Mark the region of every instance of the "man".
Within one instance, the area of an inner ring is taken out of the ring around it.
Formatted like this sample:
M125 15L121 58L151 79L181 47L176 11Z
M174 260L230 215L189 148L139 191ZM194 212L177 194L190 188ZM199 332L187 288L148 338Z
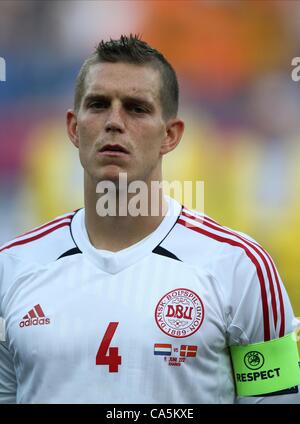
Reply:
M290 403L297 402L299 378L297 346L292 336L293 313L286 293L271 259L261 247L247 237L221 226L209 218L188 210L171 199L164 197L160 185L151 191L152 184L162 180L162 157L178 145L184 129L184 123L177 117L178 99L178 86L175 72L161 54L136 37L122 37L118 40L100 43L95 53L84 63L77 78L74 109L67 112L67 126L70 139L77 148L84 171L85 209L64 215L4 245L0 255L0 314L6 323L5 342L1 343L0 382L0 398L2 402L43 403L221 403L274 401ZM138 215L132 183L144 186L142 201L147 200L146 211Z

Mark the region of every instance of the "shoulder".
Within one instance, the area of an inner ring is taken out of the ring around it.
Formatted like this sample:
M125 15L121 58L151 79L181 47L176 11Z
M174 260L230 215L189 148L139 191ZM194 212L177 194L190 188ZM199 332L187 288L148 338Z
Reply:
M6 243L0 247L0 263L7 260L9 261L14 260L18 263L23 261L44 264L57 259L61 254L74 247L71 231L71 222L76 212L71 212L57 217L49 222L48 222L25 233Z
M293 315L288 297L275 265L269 253L258 243L248 235L220 224L206 215L183 208L175 226L173 235L165 240L163 247L171 251L181 260L194 266L208 270L218 280L218 286L223 294L224 303L232 320L231 325L244 330L251 341L268 340L272 337L284 335L288 321L291 321Z
M180 259L184 262L200 268L208 270L219 281L221 286L226 288L229 297L235 293L246 290L250 285L256 291L261 292L265 299L268 291L274 292L274 287L279 285L279 277L272 259L268 253L251 237L245 234L222 225L208 216L200 213L183 208L175 226L173 234L164 241L163 247L171 251Z
M207 215L183 207L173 231L164 243L172 243L179 254L189 261L205 261L214 262L219 259L222 263L227 261L236 266L238 262L242 262L251 268L256 267L257 261L265 260L268 256L267 252L252 238L247 234L234 230L219 223Z
M221 243L235 247L240 247L248 242L256 243L256 241L246 234L236 230L232 229L221 224L207 215L187 208L183 207L177 223L186 228L188 234L200 243L200 239L206 242L213 240L217 245L221 245Z

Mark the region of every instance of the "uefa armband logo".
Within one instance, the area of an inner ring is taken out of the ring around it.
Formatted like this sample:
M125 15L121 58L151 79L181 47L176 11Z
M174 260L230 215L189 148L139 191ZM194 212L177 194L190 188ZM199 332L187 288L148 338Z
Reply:
M260 352L256 351L249 351L244 357L244 362L247 368L251 370L257 370L261 368L264 364L264 357Z
M5 82L6 80L6 63L4 58L0 57L0 82Z

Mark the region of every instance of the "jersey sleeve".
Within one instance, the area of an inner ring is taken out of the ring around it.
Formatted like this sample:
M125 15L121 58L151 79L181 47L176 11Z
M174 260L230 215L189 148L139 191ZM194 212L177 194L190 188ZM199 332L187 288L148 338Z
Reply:
M298 322L294 315L292 307L287 293L272 259L269 254L262 249L259 245L253 243L254 249L250 250L237 261L234 272L234 283L230 294L231 298L228 313L229 320L228 333L229 345L249 344L267 341L285 336L295 330ZM237 397L236 403L300 403L300 392L298 387L283 391L272 396L259 397L255 396L249 397Z
M5 294L13 280L16 270L13 258L3 253L0 253L0 326L1 324L0 333L0 403L16 403L16 386L17 388L15 371L13 361L8 348L8 343L4 340L6 339L5 324L3 305Z
M16 403L16 386L17 388L15 372L13 362L6 343L0 340L0 404L9 404Z

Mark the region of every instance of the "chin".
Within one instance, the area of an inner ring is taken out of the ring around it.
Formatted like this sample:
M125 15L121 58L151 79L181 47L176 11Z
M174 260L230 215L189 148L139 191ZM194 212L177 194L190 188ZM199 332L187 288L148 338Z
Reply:
M109 169L103 170L103 169L95 175L97 182L101 182L108 181L118 184L119 182L119 178L121 173L125 173L127 172L123 169L118 168L120 167L112 167Z

